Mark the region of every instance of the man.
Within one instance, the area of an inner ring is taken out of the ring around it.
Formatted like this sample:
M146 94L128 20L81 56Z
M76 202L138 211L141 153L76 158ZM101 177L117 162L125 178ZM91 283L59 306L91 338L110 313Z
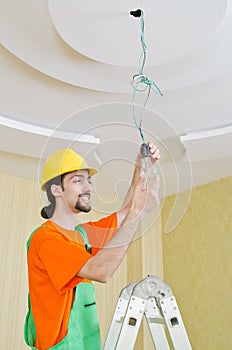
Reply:
M98 172L94 169L89 167L81 156L69 148L57 151L49 157L44 166L42 177L42 190L47 192L47 196L50 204L41 210L41 215L48 220L32 233L27 244L28 251L29 309L25 324L25 341L33 349L46 350L50 349L67 350L100 350L101 346L98 320L93 285L91 281L106 283L111 277L122 261L135 234L138 225L146 213L159 204L158 194L159 184L158 176L154 177L153 183L149 190L144 185L146 180L140 172L140 158L138 154L132 184L124 202L127 203L117 212L96 222L90 222L77 226L76 214L90 211L91 176ZM150 142L149 146L152 162L155 163L160 157L158 148Z

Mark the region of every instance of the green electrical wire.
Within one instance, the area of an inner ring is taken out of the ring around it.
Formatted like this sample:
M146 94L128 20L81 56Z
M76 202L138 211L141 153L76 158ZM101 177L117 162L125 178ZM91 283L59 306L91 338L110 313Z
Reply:
M132 101L132 107L134 123L139 131L143 142L145 142L144 133L143 135L142 126L142 117L140 114L140 119L139 124L136 118L135 111L135 96L137 92L143 92L147 90L148 90L147 96L145 102L143 106L145 108L149 98L151 90L163 96L163 94L157 84L152 80L147 77L143 74L143 70L145 65L147 53L147 46L145 40L144 31L145 23L144 25L144 20L143 11L141 10L138 10L133 12L136 13L135 17L138 17L138 11L139 11L140 17L141 33L141 37L142 51L139 60L138 74L134 74L132 81L133 92ZM132 14L133 10L131 13Z

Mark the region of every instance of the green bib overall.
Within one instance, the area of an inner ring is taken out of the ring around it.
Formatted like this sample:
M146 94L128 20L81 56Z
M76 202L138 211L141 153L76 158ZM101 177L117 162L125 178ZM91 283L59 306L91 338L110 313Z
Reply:
M79 283L76 287L75 298L70 315L67 334L61 342L48 349L49 350L57 349L58 350L100 350L101 348L100 332L96 307L94 288L93 283ZM32 349L37 350L34 346L36 338L36 330L30 303L30 295L28 295L28 312L26 318L24 330L24 337L27 345L29 345ZM86 245L88 245L87 240L87 235L79 230L79 227L78 230L83 236ZM36 229L30 237L27 244L27 250L29 247L31 238Z

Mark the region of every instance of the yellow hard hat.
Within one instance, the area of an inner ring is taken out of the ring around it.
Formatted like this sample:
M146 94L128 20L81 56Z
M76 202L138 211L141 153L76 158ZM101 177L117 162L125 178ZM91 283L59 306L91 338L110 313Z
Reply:
M43 168L42 172L41 189L45 192L45 186L48 181L60 175L70 172L78 170L83 170L85 169L89 171L89 175L91 176L97 173L97 170L93 168L90 168L82 157L69 148L64 148L66 149L61 149L52 154L46 161Z

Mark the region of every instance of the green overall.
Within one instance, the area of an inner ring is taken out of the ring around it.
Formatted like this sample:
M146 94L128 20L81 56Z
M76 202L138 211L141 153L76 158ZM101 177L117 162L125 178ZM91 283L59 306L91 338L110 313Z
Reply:
M92 283L79 283L76 287L75 298L70 315L67 334L62 341L47 350L57 349L58 350L100 350L101 348L100 332L96 307L94 288ZM26 318L24 330L24 337L27 345L36 350L34 346L36 338L36 330L30 303L30 296L28 293L28 312ZM86 246L90 249L90 245L88 244L87 235L82 226L76 228L83 236ZM32 233L27 243L27 252L29 248L31 238L36 230L32 232Z

